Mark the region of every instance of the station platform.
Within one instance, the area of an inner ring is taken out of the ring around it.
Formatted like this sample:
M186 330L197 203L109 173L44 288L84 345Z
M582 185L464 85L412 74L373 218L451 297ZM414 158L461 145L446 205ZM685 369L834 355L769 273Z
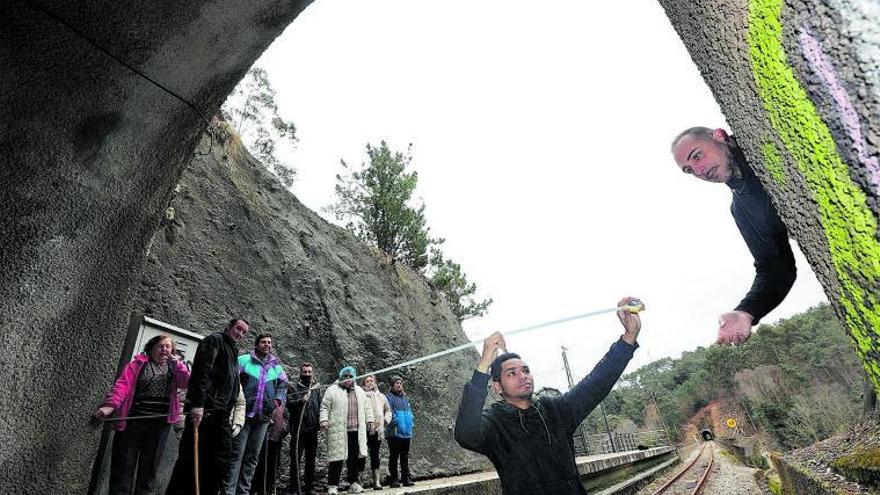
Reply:
M485 472L475 473L460 476L419 481L414 487L388 488L375 492L368 488L364 493L370 492L391 495L413 494L428 495L501 495L501 489L500 482L494 470ZM599 474L608 472L654 458L660 457L675 452L674 447L667 446L607 454L585 456L576 458L576 463L581 476L586 479Z

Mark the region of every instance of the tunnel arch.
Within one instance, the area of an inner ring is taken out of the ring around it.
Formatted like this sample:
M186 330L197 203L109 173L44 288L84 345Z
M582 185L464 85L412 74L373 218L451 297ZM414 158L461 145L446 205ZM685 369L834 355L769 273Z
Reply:
M125 327L131 293L143 269L145 254L171 192L205 125L187 106L89 46L78 33L59 25L56 16L167 86L210 116L260 54L312 2L266 0L247 3L194 1L139 4L136 9L107 1L85 0L74 9L56 0L33 3L15 0L2 6L2 58L9 69L0 80L0 141L8 152L0 169L0 211L5 237L0 257L7 283L0 288L0 342L4 358L0 364L8 383L0 392L3 409L0 490L5 493L83 493L87 487L90 459L80 452L94 450L97 439L84 425L83 411L90 411L112 377L104 364L116 360L119 329ZM878 130L877 84L859 68L877 44L850 21L862 4L854 0L833 0L826 16L807 22L814 1L749 0L720 13L682 0L660 0L754 162L824 285L875 385L880 387L880 298L877 237L876 140ZM753 49L775 41L788 58L762 60ZM819 139L824 150L819 157L806 147L802 137ZM697 22L723 27L713 32L694 27ZM830 176L813 167L811 159L835 172ZM57 376L89 378L59 384ZM809 122L809 133L798 133L798 122ZM774 83L794 90L783 94L773 91ZM65 407L45 407L47 395ZM717 46L733 46L731 53L714 53ZM35 487L20 487L21 480L30 480ZM864 90L844 95L839 88Z

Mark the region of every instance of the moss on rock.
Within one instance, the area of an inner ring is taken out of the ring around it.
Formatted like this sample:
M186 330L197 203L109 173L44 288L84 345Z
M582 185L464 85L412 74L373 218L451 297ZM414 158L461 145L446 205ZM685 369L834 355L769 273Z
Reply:
M868 485L875 487L880 487L880 447L872 447L868 448L861 448L850 454L842 456L830 464L835 471L849 479Z

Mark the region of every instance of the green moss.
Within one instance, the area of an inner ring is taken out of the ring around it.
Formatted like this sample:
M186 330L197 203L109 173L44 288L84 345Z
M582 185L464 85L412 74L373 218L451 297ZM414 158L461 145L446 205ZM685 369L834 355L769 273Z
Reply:
M851 480L864 484L875 486L880 486L880 448L874 447L872 448L860 449L850 454L841 457L832 462L831 467L840 474Z
M771 492L776 495L782 495L782 483L779 475L775 473L771 473L768 477L768 487Z
M778 149L775 144L771 142L767 142L762 145L762 153L765 167L767 168L770 173L772 179L780 186L784 186L786 182L786 177L781 156Z
M880 351L880 306L876 289L880 280L880 244L876 239L877 221L866 201L866 193L850 178L849 169L840 156L831 133L787 62L782 42L781 8L783 0L751 0L749 4L749 27L747 37L753 74L764 109L772 126L801 174L819 210L820 219L830 251L830 256L841 288L838 296L846 324L861 359L876 388L880 392L880 366L870 355ZM764 147L765 158L768 150Z

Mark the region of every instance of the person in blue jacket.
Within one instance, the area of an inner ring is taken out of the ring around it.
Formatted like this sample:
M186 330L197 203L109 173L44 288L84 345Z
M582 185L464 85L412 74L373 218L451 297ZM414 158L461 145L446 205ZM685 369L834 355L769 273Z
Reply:
M586 495L576 467L573 437L575 430L591 411L605 398L624 370L637 347L636 340L641 327L640 316L621 309L617 314L626 331L596 366L593 371L562 396L533 398L534 382L528 366L518 354L505 352L495 357L496 352L506 348L503 336L497 331L485 340L482 355L470 381L465 385L454 431L455 440L464 448L487 456L497 470L504 495ZM494 390L504 399L483 410L490 378ZM618 303L619 308L634 298L626 297Z
M389 458L390 486L394 487L414 485L409 468L409 454L410 446L413 435L414 420L410 402L404 391L403 380L399 375L391 376L391 385L390 390L386 395L392 411L392 419L386 428L386 439L388 443L390 454ZM400 466L400 477L398 477L398 459Z

